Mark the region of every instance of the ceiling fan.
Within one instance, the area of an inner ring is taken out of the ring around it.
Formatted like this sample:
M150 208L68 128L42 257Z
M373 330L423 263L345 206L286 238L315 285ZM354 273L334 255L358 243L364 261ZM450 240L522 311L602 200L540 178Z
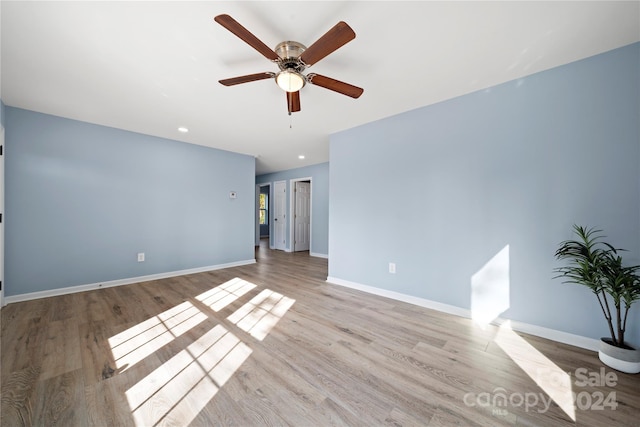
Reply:
M363 89L341 81L314 73L303 74L304 70L322 59L355 38L355 33L347 23L341 21L333 27L308 48L299 42L291 41L285 41L280 43L272 50L249 31L229 15L223 14L215 17L214 20L255 49L265 57L278 65L280 71L276 73L272 72L264 72L220 80L221 85L230 86L266 79L274 78L278 86L286 92L288 110L289 114L300 111L300 90L307 82L357 99L363 93Z

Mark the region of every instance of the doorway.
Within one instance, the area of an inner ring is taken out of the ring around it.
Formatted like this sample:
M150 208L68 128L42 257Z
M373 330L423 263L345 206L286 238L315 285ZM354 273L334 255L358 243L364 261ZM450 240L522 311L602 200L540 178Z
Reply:
M258 223L257 236L258 234L257 245L261 239L270 239L270 227L271 207L270 184L260 184L258 187Z
M311 227L312 223L311 206L311 195L312 189L311 178L299 178L301 179L291 180L292 196L291 204L292 212L290 216L291 220L291 224L290 228L291 232L292 251L296 252L301 251L310 251L311 247Z

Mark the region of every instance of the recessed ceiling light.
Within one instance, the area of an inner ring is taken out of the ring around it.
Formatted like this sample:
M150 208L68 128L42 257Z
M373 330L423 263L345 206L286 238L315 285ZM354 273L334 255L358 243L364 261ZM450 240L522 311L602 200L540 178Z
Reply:
M299 155L298 158L302 160L303 159L305 159L305 156L303 155Z
M189 129L185 127L182 126L178 128L178 131L182 133L186 133L189 132Z

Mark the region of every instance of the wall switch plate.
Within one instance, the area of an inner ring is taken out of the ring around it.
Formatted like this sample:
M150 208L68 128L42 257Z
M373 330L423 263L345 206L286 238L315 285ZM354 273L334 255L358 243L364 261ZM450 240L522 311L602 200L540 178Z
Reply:
M137 261L140 262L144 262L145 260L145 253L138 253L137 256Z
M389 264L389 273L394 274L396 273L396 264L391 262Z

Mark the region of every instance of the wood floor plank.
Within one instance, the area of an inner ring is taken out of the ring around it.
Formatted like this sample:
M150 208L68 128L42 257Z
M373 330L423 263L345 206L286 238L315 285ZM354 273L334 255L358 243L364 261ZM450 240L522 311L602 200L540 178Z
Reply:
M86 405L84 393L84 382L82 373L79 369L72 371L68 371L55 377L39 380L32 394L37 397L34 401L35 405L34 410L33 425L52 426L74 426L83 424L87 421Z
M33 415L33 403L34 395L33 391L40 375L40 369L37 367L30 366L23 369L14 371L6 375L6 379L2 380L2 392L0 416L0 425L20 426L23 425L32 425Z
M481 329L470 320L327 283L327 260L299 253L268 250L265 241L256 252L256 264L13 304L1 309L1 425L127 426L145 425L188 426L232 425L241 426L385 426L499 426L571 426L636 426L640 413L640 376L616 373L616 385L599 387L576 384L576 370L612 372L600 364L596 353L490 325ZM548 408L539 401L531 406L494 400L502 389L506 394L548 397L559 391L579 393L616 393L616 408L564 408L552 399ZM537 381L535 372L549 367L570 374L568 387Z
M110 379L87 385L83 391L85 397L87 418L84 423L77 425L84 425L97 427L110 426L133 426L135 425L131 410L125 393L129 386L128 378L123 375L113 377Z
M82 359L82 367L86 385L92 385L114 375L117 370L116 364L107 339L112 335L109 331L109 328L103 323L90 322L78 325L78 332L80 344L82 347L81 355Z
M40 379L44 380L82 368L82 357L80 352L77 350L81 348L78 326L71 318L66 321L49 321L45 329L46 339L40 349L42 350L41 357L38 363L41 367L41 375Z

